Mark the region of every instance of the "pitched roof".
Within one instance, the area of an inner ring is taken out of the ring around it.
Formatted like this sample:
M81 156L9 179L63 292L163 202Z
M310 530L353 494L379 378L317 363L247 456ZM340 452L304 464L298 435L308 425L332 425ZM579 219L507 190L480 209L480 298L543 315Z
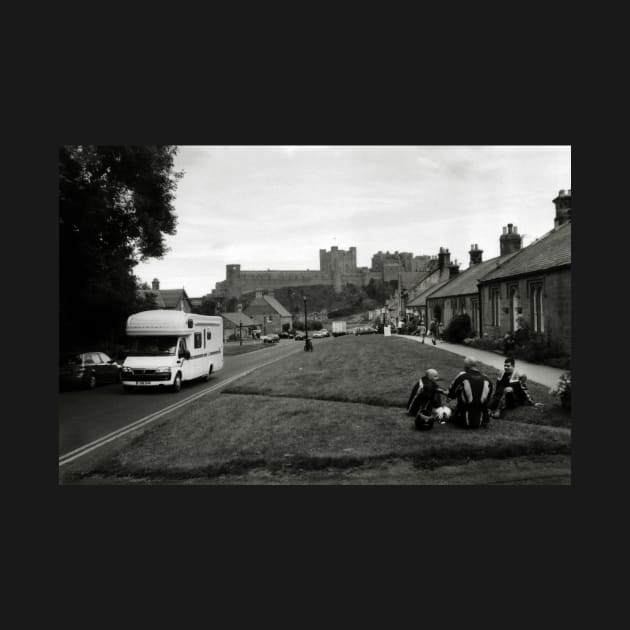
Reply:
M267 295L263 295L263 299L273 308L277 311L280 316L291 317L291 313L274 297Z
M257 326L257 323L248 316L242 312L231 312L229 313L221 313L221 316L228 322L238 327L240 323L244 326Z
M448 283L448 280L444 280L441 282L439 282L427 288L419 294L412 300L408 302L407 306L411 307L422 306L426 306L426 297L432 296L433 292L438 290L446 284Z
M155 301L156 308L166 308L166 305L161 295L160 291L149 290L143 289L138 289L137 294L141 297L146 298L151 295Z
M482 282L508 277L538 272L562 266L571 264L571 223L568 222L551 231L521 250L504 265L484 277Z
M184 289L172 289L170 290L160 290L160 293L167 308L175 308L181 300L185 299L188 300L188 296L186 294Z
M461 272L448 281L436 292L431 295L431 298L435 298L452 296L473 294L478 292L477 281L494 271L501 265L503 265L519 252L514 252L503 256L499 256L480 263L476 264Z

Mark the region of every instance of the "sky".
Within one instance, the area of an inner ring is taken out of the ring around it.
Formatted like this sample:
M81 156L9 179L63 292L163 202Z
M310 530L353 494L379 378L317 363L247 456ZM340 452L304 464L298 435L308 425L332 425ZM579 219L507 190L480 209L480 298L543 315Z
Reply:
M165 237L168 250L163 259L150 259L135 266L134 273L144 282L159 278L161 289L185 288L188 297L200 297L213 291L216 283L225 280L226 264L240 264L242 270L319 270L319 250L336 246L343 251L356 246L358 267L370 267L373 254L382 251L411 252L415 255L436 255L440 247L447 247L462 271L468 267L470 244L477 243L485 260L499 255L499 238L503 227L512 222L523 236L524 247L554 227L555 208L552 201L561 189L571 189L571 146L198 146L180 146L174 168L185 172L178 185L174 206L178 221L177 234Z

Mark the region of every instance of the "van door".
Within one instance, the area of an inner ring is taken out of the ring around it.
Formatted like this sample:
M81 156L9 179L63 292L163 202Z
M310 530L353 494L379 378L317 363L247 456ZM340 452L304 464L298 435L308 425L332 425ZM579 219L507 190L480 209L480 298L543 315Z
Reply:
M182 374L182 381L188 381L194 378L193 372L194 368L194 362L191 355L191 359L186 359L184 355L188 349L186 341L186 338L182 337L179 341L178 360Z

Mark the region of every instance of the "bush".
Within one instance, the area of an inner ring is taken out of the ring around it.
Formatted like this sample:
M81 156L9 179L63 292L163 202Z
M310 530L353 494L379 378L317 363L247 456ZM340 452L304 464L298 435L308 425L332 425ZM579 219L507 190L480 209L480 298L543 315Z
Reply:
M565 372L560 378L556 389L552 389L549 393L558 397L563 408L567 411L571 410L571 372Z
M467 314L461 314L452 318L448 325L443 332L443 336L444 340L454 343L461 343L465 339L471 337L472 333L472 328L470 316Z

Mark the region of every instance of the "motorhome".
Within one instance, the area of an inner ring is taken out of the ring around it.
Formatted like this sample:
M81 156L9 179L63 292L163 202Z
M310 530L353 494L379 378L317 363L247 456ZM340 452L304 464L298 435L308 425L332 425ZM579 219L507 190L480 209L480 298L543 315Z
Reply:
M129 339L129 349L121 371L122 384L127 392L142 387L166 386L176 392L180 390L183 382L201 378L209 380L212 374L223 367L223 321L221 317L200 315L181 311L159 309L136 313L127 318L126 333Z

